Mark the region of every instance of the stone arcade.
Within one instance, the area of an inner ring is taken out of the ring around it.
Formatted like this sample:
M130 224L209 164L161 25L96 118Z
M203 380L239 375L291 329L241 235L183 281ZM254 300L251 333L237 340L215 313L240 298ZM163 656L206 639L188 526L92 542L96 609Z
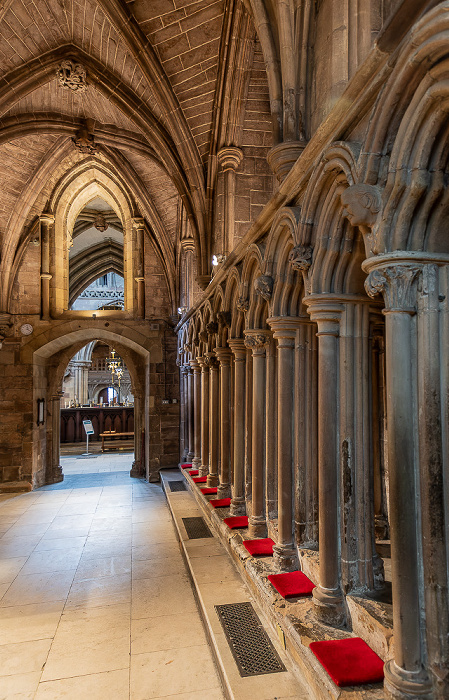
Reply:
M449 390L449 128L449 1L431 0L83 0L5 0L0 8L0 426L0 492L29 491L64 480L59 448L61 389L69 360L95 341L114 347L128 368L134 404L135 455L130 475L158 483L161 470L189 461L220 498L232 498L227 516L248 516L248 530L232 535L187 474L189 488L273 626L285 637L287 650L316 697L339 697L311 664L311 640L361 636L385 662L385 685L347 691L351 697L442 700L449 697ZM266 575L301 569L316 583L311 600L298 605L275 598ZM123 281L118 308L75 305L91 285L110 272ZM262 561L243 554L245 538L273 538L273 557Z

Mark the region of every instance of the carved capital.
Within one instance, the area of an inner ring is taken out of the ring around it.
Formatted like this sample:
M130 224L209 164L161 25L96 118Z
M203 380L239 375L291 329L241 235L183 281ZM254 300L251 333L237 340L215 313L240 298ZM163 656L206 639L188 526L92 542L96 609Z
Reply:
M266 345L270 342L270 335L261 331L262 332L256 332L249 334L245 335L244 341L246 347L254 351L264 350Z
M215 354L216 353L210 352L205 355L205 359L207 363L211 370L212 369L218 370L219 365L218 360Z
M289 262L295 270L302 271L306 272L310 267L312 262L313 247L309 246L298 245L293 248L289 255Z
M82 92L86 90L87 86L87 73L86 69L82 64L74 62L70 60L63 60L57 69L56 74L60 86L64 88L69 89L75 92Z
M54 224L55 220L55 218L53 214L47 212L43 212L39 217L39 221L47 226L50 226Z
M187 353L191 352L192 347L191 346L189 343L185 343L187 344L184 344L184 348L183 349L185 353Z
M144 229L145 223L144 218L140 217L136 217L132 218L132 225L135 230Z
M235 171L239 166L243 158L243 152L239 148L232 146L228 146L221 149L217 154L219 163L222 167L223 171L230 170Z
M418 277L422 270L421 266L410 264L399 264L380 268L371 271L365 282L365 290L369 296L374 297L379 293L383 294L385 305L387 311L401 311L410 313L414 313L416 310L417 285Z
M241 312L245 313L248 311L249 307L249 299L243 296L240 296L237 300L236 304L236 308Z
M273 290L274 281L272 277L267 275L261 275L254 281L254 287L256 294L257 294L267 301L269 301L271 298Z

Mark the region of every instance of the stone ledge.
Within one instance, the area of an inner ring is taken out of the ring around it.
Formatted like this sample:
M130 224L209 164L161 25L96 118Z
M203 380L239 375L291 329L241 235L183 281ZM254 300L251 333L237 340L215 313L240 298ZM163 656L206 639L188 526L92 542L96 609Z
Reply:
M360 597L351 597L349 608L354 631L338 629L320 623L313 617L311 599L305 599L294 602L285 601L273 588L267 578L268 574L276 572L271 559L257 559L252 557L243 546L244 537L241 532L232 531L225 525L217 510L213 508L189 475L181 470L189 488L212 531L216 533L236 566L241 576L262 609L273 631L285 635L285 649L298 668L301 676L305 677L315 697L324 700L385 700L383 686L379 684L360 687L339 688L329 677L309 648L310 642L326 639L339 639L360 635L385 661L392 656L392 634L387 612L382 616L377 607L383 605ZM311 550L305 550L299 554L305 574L316 580L318 563L318 553ZM220 509L224 517L229 517L229 509Z
M8 482L0 483L0 493L24 493L32 491L32 486L30 482L24 481L14 481Z

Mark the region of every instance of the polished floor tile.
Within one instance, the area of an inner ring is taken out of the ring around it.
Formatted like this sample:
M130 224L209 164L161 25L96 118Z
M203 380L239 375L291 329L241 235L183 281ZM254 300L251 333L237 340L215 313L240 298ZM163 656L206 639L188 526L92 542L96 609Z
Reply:
M96 472L89 473L89 460L70 459L62 483L0 502L0 700L77 700L81 697L91 700L147 700L161 698L181 700L224 700L164 493L160 486L129 479L130 455L107 455L94 458ZM192 649L201 666L191 665ZM204 560L212 553L205 547L201 554ZM113 468L116 456L119 468ZM83 473L76 473L82 463Z

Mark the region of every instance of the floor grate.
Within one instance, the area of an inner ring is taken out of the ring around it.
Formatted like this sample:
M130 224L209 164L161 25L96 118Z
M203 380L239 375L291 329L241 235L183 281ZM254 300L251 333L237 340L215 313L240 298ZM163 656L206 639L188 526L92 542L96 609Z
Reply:
M174 492L187 491L186 485L184 481L178 480L174 480L168 482L170 489L171 492Z
M189 539L209 538L213 536L207 526L202 517L188 517L186 518L182 518L183 523L187 532Z
M261 623L250 602L214 606L233 655L242 677L287 671L284 666Z

